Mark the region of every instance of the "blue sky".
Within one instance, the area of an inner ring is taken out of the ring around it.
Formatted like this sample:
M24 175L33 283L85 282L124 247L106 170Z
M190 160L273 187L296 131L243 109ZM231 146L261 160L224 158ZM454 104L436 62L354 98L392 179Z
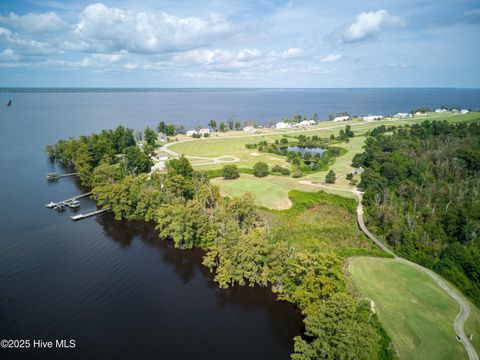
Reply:
M89 1L22 0L4 1L0 2L0 86L99 87L480 87L480 2L467 0L337 1L225 1L105 1L96 3Z

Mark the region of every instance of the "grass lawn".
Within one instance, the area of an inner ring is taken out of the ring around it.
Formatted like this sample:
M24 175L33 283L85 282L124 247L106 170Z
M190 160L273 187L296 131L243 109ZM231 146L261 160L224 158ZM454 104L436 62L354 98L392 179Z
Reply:
M473 337L471 341L478 354L480 354L480 310L474 305L470 302L470 315L465 324L465 333L469 336L473 333Z
M368 257L354 257L348 267L356 289L363 295L374 301L376 310L382 324L391 337L400 359L466 359L467 355L463 346L456 338L453 326L453 322L459 310L458 304L443 291L429 276L414 268L391 259L383 259Z
M233 197L240 196L249 191L254 194L259 204L271 209L287 209L291 207L292 203L288 196L288 192L295 189L305 191L316 192L320 189L311 186L298 184L298 180L291 177L270 175L263 178L258 178L252 175L246 174L241 174L239 179L231 180L223 180L223 178L217 178L211 179L212 183L220 187L220 190L223 195Z
M352 194L341 190L341 188L351 188L345 177L352 170L350 164L355 154L361 152L365 139L364 132L383 124L390 125L401 125L421 122L425 120L447 120L453 122L467 121L479 118L479 113L472 113L464 115L440 114L431 113L426 117L416 117L402 120L390 121L379 121L367 123L358 120L345 123L322 122L315 127L302 131L283 131L265 130L266 134L252 136L247 134L243 136L234 131L235 137L229 137L229 132L205 139L193 139L174 144L168 148L182 154L193 156L216 157L224 155L230 155L240 158L240 162L234 163L240 168L252 168L255 163L261 161L266 162L269 166L278 165L290 168L290 164L286 162L286 158L278 155L266 153L260 153L254 149L246 149L244 144L257 143L263 140L270 142L285 136L292 137L300 134L313 135L318 135L322 137L328 137L333 133L338 135L339 130L350 124L356 136L347 143L344 142L336 145L346 149L347 153L335 159L334 163L330 168L337 174L337 180L333 187L338 189L329 189L324 191L352 198ZM258 200L267 207L271 207L272 203L268 201L271 196L260 196L264 189L266 184L256 183L262 189L256 190L247 181L245 184L228 186L220 184L226 195L239 194L246 190L257 193ZM301 179L317 182L323 182L328 171L322 171L317 173L308 175ZM194 161L203 165L196 165L195 169L221 169L225 164L220 163L204 164L206 162ZM286 184L283 194L278 196L285 198L289 190L294 189L292 182L297 182L297 178L290 181L274 182L278 185ZM359 176L355 175L355 179L360 180ZM288 201L282 203L285 205Z

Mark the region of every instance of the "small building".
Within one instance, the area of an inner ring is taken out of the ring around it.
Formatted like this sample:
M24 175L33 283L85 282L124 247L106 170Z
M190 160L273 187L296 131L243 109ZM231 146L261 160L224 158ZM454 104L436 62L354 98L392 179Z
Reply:
M374 120L379 120L383 119L383 116L381 115L371 115L363 117L363 120L367 122L376 121Z
M424 112L417 111L414 115L417 116L426 116L428 115Z
M194 130L188 130L186 133L187 136L192 136L198 134L198 131Z
M315 125L317 123L313 120L306 120L299 122L292 126L299 127L307 127Z
M463 109L459 112L462 114L468 114L470 111L466 109Z
M245 132L252 133L256 133L257 131L257 129L253 126L245 126L244 128L243 126L243 131Z
M435 113L444 113L448 111L447 109L443 108L439 108L435 110Z
M198 134L202 135L206 134L210 134L211 132L209 128L202 128L198 130Z
M276 122L275 128L278 129L285 129L290 128L293 126L289 123L283 122L278 122L277 124Z
M459 113L459 109L452 109L451 111L454 113Z
M400 112L396 114L395 113L395 117L400 118L404 118L411 117L411 114L407 113L400 113Z
M338 116L333 119L333 122L343 122L348 121L350 120L350 116Z

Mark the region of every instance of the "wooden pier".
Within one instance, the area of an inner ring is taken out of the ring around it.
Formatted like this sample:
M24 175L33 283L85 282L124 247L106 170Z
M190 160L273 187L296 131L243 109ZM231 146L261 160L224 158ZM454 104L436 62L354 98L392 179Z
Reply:
M79 203L78 199L88 196L93 192L87 192L89 193L82 194L62 201L56 202L51 202L45 205L48 208L54 209L59 211L63 210L67 207L73 208L74 209L79 207L80 205L80 201Z
M66 177L75 176L78 174L76 173L63 174L53 173L47 173L46 175L46 179L50 181L55 181L61 178Z
M82 214L71 216L71 219L74 221L76 221L84 219L110 210L111 209L101 209L103 210L99 210L85 214Z

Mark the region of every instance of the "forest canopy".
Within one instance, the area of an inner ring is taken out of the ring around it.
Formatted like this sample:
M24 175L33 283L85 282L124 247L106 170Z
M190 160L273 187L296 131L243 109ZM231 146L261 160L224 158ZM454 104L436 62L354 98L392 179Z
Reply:
M401 255L432 269L451 281L480 305L480 222L480 126L478 122L454 124L446 122L426 122L396 129L389 135L379 132L367 139L364 152L355 156L352 165L365 167L359 186L365 189L364 203L368 214L369 226L373 226L378 234L382 234L390 246Z

